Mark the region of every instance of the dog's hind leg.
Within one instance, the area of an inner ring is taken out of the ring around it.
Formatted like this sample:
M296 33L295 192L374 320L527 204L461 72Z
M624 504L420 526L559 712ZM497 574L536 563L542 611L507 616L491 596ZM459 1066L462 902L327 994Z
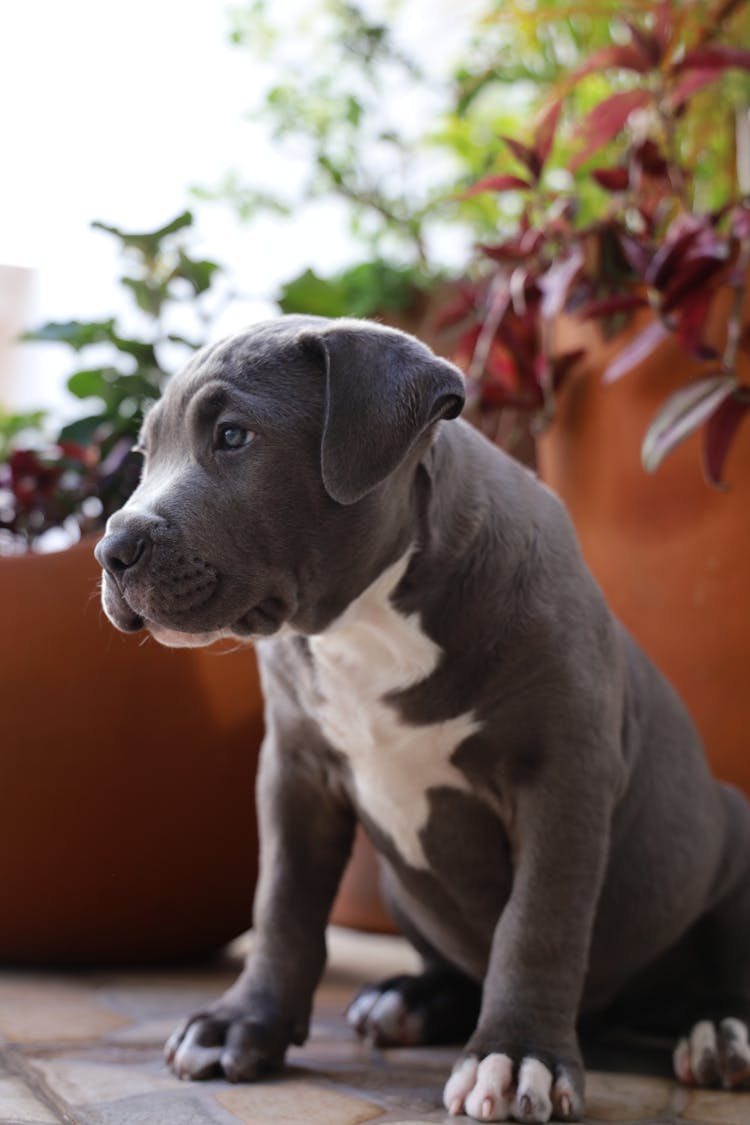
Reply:
M696 1001L697 1018L675 1048L674 1065L677 1078L690 1085L748 1088L750 1083L750 811L742 797L729 787L724 787L728 817L728 842L722 874L723 886L716 905L701 924L705 965L705 983L702 995Z
M481 1002L481 986L456 969L445 964L426 969L421 974L395 976L362 989L347 1010L347 1021L357 1033L380 1046L402 1046L422 1044L455 1044L463 1042L476 1026Z
M347 1010L347 1021L358 1034L380 1046L401 1046L421 1044L454 1044L463 1042L476 1027L481 1001L481 985L444 959L419 930L401 906L395 885L388 879L383 888L390 912L399 928L419 953L423 964L423 972L414 975L402 974L364 987L357 995Z

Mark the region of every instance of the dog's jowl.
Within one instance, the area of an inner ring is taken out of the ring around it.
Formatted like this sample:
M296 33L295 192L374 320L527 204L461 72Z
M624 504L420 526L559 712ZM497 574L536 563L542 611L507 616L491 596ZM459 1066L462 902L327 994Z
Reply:
M282 1063L287 1045L306 1040L314 990L324 967L326 922L359 820L378 849L389 908L424 961L424 973L371 985L348 1011L352 1027L382 1043L463 1042L443 1097L448 1111L481 1120L575 1120L583 1114L584 1076L576 1029L580 1020L675 1018L675 1072L686 1083L740 1085L750 1077L750 814L739 793L711 779L693 726L677 696L610 614L581 557L563 506L534 477L458 419L465 391L459 372L408 335L367 322L288 317L261 324L203 351L173 380L143 425L143 480L96 549L104 573L103 604L113 624L125 631L147 630L165 645L203 645L226 636L257 643L266 700L267 726L257 785L261 859L252 953L238 982L209 1009L191 1017L166 1046L169 1063L181 1077L253 1080Z

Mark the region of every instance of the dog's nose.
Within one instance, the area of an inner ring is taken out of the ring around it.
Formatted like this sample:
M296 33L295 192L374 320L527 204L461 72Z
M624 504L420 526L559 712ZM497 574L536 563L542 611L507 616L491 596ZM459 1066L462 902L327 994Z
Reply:
M149 545L147 538L143 535L128 529L122 529L108 534L98 543L95 549L95 556L102 567L114 578L118 580L129 570L135 567L137 563L146 557Z

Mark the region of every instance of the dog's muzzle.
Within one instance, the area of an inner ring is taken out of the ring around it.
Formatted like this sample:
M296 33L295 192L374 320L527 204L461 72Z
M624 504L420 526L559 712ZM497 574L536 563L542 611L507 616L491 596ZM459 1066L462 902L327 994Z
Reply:
M216 571L208 562L167 538L160 535L157 542L152 531L145 526L127 525L110 531L97 545L94 554L108 577L105 583L105 608L116 624L127 631L136 631L150 621L178 628L191 628L193 616L199 613L215 595L218 579Z

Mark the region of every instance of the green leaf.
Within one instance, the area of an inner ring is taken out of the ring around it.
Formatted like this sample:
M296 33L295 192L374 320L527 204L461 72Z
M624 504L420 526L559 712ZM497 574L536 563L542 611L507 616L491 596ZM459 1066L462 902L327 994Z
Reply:
M218 263L208 260L196 260L189 257L184 251L179 250L178 264L173 275L186 279L192 286L197 296L209 289L213 281L215 273L221 269Z
M329 317L347 316L360 317L401 309L407 307L420 283L415 269L396 267L382 261L360 263L330 278L323 278L310 269L286 284L277 300L283 313L304 313Z
M112 333L112 342L122 353L132 356L140 366L148 366L159 368L155 350L153 343L120 336L119 334Z
M105 399L110 390L113 380L121 373L113 367L97 368L78 371L71 375L67 381L67 389L76 397L82 399L97 396Z
M133 249L139 252L147 258L152 258L156 256L164 239L192 225L194 221L194 217L191 211L185 210L163 226L153 231L147 232L127 232L115 226L99 221L92 222L92 227L110 234L117 238L124 248Z
M303 313L328 317L336 317L346 315L346 290L338 278L323 279L312 270L308 269L298 277L286 283L283 287L277 301L283 313Z
M101 428L109 425L109 414L103 413L78 419L64 426L60 431L59 440L71 442L86 446L94 443L96 433Z
M111 386L112 395L111 401L114 408L125 398L140 397L150 400L159 397L163 374L160 370L147 368L132 374L119 374Z
M165 282L149 279L137 279L123 276L120 280L122 285L130 289L139 308L153 318L158 318L165 303L170 298L169 285Z
M182 345L193 351L197 350L204 345L199 341L192 340L180 334L174 333L168 333L166 339L171 342Z
M47 411L38 411L19 413L5 413L0 408L0 460L5 460L15 440L19 435L30 434L38 435L42 430L47 418Z
M113 341L115 320L109 319L102 321L84 321L72 320L64 322L48 322L23 334L22 339L29 341L64 343L76 351L95 344Z

